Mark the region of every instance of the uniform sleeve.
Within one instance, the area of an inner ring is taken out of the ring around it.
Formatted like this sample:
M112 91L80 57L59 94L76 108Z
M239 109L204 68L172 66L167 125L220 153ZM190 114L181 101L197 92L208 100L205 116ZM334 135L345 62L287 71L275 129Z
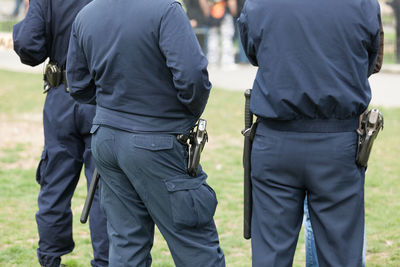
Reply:
M208 77L207 64L207 60L203 54L197 40L189 21L180 4L176 2L171 4L162 18L160 28L159 46L166 59L166 63L172 74L174 86L177 90L177 99L196 117L200 117L204 109L208 99L211 87L211 84Z
M256 47L252 38L249 33L249 28L246 10L246 3L241 13L239 18L237 20L239 29L240 39L244 50L246 55L249 60L250 63L255 66L258 66L258 62L256 56L257 54Z
M35 66L43 62L48 57L47 42L49 38L46 34L47 3L43 0L31 0L26 17L20 22L13 27L13 39L15 52L19 55L21 62L28 65Z
M69 47L67 57L66 69L67 73L67 83L70 91L70 95L77 101L81 103L92 104L96 104L96 87L91 75L89 69L83 49L80 45L76 30L76 20L72 26L72 30L70 38Z

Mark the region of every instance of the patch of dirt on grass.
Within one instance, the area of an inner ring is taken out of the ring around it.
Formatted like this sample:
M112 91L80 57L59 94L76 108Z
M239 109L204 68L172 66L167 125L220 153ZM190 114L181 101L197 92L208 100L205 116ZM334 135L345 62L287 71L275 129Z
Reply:
M33 114L20 114L13 116L2 114L0 114L0 158L6 158L5 150L11 150L15 149L17 145L22 145L23 149L22 151L18 152L18 158L15 162L5 163L0 161L0 168L5 169L13 169L17 168L22 169L31 169L36 167L43 148L44 139L43 135L42 118L42 113L35 113Z
M12 34L10 33L0 32L0 48L8 50L12 50L13 48L13 43Z

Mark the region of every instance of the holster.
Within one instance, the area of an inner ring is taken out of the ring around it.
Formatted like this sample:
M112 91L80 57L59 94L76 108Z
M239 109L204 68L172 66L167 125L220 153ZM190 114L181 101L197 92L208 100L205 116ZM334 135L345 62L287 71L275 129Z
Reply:
M361 120L360 127L357 131L358 137L358 142L356 160L357 165L361 167L367 167L369 158L372 148L374 142L380 130L383 129L384 123L384 119L382 113L377 109L372 109L363 115Z
M43 75L44 83L44 93L47 93L48 91L51 87L55 88L62 84L63 82L65 85L65 92L69 92L66 79L66 74L65 70L62 70L57 63L50 62L46 65L45 70Z
M196 176L200 162L200 157L205 145L208 140L208 136L206 128L207 121L203 119L199 119L198 123L195 126L188 135L181 134L177 136L177 140L183 144L188 145L188 164L187 168L190 176Z

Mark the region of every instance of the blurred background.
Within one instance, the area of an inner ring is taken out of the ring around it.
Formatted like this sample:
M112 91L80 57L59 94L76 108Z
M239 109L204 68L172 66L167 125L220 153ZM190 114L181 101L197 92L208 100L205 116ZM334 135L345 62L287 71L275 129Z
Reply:
M180 0L187 13L200 44L209 61L210 79L214 86L226 89L243 90L251 87L257 69L249 64L241 46L237 29L236 20L246 0ZM385 36L384 49L384 60L382 72L384 79L376 75L371 77L370 81L378 95L373 92L373 104L382 104L382 90L389 91L386 95L397 95L399 90L392 91L396 85L400 86L399 77L385 74L400 74L400 36L400 0L381 0L380 3ZM0 0L0 68L3 69L42 73L43 65L33 68L20 64L18 57L12 50L12 26L23 18L27 10L29 0ZM390 87L390 89L381 89L381 87ZM395 99L388 99L389 102Z
M202 165L209 175L208 182L216 191L219 201L215 217L220 236L221 246L225 253L228 266L239 267L250 266L251 259L250 242L242 238L243 188L243 177L242 160L243 138L239 131L243 128L244 89L251 88L257 69L249 64L243 56L236 29L235 21L245 0L181 0L204 52L209 60L209 73L213 88L204 116L208 122L209 141L202 156ZM0 0L0 266L39 266L36 259L37 233L35 218L39 186L35 181L35 174L43 146L42 109L44 100L42 75L44 64L34 67L23 65L13 50L12 37L12 26L24 18L27 7L26 0ZM367 173L365 189L367 244L367 266L400 266L400 163L400 63L400 39L399 26L400 0L380 1L385 38L384 60L381 72L370 77L372 92L371 106L380 108L385 116L385 128L378 137L373 149ZM87 225L79 224L79 218L86 195L86 180L81 178L73 200L75 250L62 261L70 267L88 267L91 251L90 237ZM161 235L157 232L153 249L153 266L159 267L174 266L167 246ZM293 267L304 266L305 259L304 232L300 234Z
M207 0L181 0L199 40L200 44L207 55L216 58L209 58L210 64L224 66L224 64L246 63L246 59L241 55L241 51L235 23L235 19L237 18L244 3L244 0L228 0L226 5L219 8L217 4L223 1L213 1L213 3ZM400 6L399 0L381 0L380 3L385 36L385 52L384 63L389 64L400 63L400 41L396 41L396 32L399 33L398 24L399 26ZM27 9L29 0L0 0L0 48L7 49L12 49L12 43L11 34L13 25L23 18ZM232 54L233 61L223 58L225 51L219 51L220 55L213 55L218 52L208 50L219 50L212 46L218 46ZM224 38L229 35L232 40L214 40L218 34ZM226 10L222 11L214 11L222 8ZM227 44L232 42L232 48Z

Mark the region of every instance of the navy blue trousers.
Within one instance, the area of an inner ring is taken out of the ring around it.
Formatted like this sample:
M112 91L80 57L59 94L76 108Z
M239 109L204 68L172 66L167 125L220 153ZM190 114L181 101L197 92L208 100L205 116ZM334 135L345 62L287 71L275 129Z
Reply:
M308 210L308 204L307 197L306 197L304 205L304 219L303 224L305 229L304 233L306 258L306 267L319 267L316 250L313 230L312 227L310 220L310 216ZM363 253L362 251L362 267L365 267L366 263L366 230L364 225Z
M158 134L136 134L106 127L93 126L93 133L92 143L93 155L101 177L101 205L107 217L108 229L110 244L110 266L117 267L133 266L138 267L147 267L151 265L152 259L150 252L153 244L154 234L154 226L157 226L167 243L176 266L180 267L197 266L217 267L225 266L224 255L219 245L219 239L213 218L217 203L215 192L206 182L207 175L200 169L196 178L189 176L187 172L187 154L185 146L179 143L174 135Z
M299 132L279 129L279 123L272 125L264 121L259 124L253 144L251 161L252 167L253 201L252 228L252 261L254 267L274 266L275 267L292 266L294 254L303 217L303 205L306 192L308 197L308 204L310 217L314 232L319 265L323 266L362 267L362 257L364 222L364 168L359 168L355 162L357 136L355 130L332 132Z
M94 162L91 155L91 142L90 129L95 112L95 106L78 104L64 90L64 86L58 88L50 90L47 95L44 107L43 120L45 141L44 148L37 172L36 178L40 186L40 192L38 198L38 205L39 209L36 215L39 235L39 246L37 253L41 265L48 267L59 266L61 256L70 252L75 248L72 233L72 221L71 200L80 177L82 166L85 165L85 174L89 185L94 169ZM100 209L99 202L99 196L97 192L91 209L89 223L94 254L91 264L95 267L108 266L108 240L105 216Z

